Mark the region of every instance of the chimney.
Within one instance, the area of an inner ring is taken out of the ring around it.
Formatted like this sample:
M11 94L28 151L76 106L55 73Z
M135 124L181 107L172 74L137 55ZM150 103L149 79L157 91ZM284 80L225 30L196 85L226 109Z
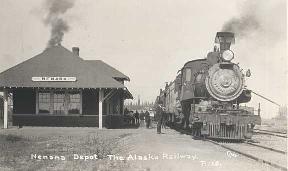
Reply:
M72 51L74 55L79 56L79 51L80 51L79 47L72 47Z
M222 52L226 50L229 50L230 49L230 45L235 43L235 40L234 33L230 32L217 32L215 40L215 44L216 43L220 44L220 52Z

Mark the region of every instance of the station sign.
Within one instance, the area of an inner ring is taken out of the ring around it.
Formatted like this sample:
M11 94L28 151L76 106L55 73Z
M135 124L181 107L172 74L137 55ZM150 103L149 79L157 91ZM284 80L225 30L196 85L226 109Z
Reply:
M39 82L75 82L77 80L76 77L32 77L32 81Z

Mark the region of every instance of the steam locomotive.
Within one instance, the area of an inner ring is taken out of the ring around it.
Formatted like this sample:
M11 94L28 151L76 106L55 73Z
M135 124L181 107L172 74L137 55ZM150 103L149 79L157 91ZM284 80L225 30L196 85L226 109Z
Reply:
M160 93L156 99L156 103L161 101L165 108L165 113L168 119L169 124L190 130L192 135L196 137L205 137L213 139L222 139L243 140L251 138L254 126L261 123L260 112L259 108L258 115L254 115L254 108L241 105L251 101L251 91L245 86L245 77L250 77L250 69L244 74L238 64L232 62L234 54L230 47L235 41L234 33L230 32L217 32L215 40L215 44L213 52L208 52L206 59L198 59L187 62L178 72L175 80L169 84L167 82L164 90L160 89Z

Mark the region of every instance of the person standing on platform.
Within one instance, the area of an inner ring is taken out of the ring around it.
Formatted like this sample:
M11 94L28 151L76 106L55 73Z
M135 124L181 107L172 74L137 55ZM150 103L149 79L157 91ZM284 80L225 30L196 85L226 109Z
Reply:
M161 101L159 101L157 106L156 109L156 113L157 129L157 134L161 134L161 128L163 120L164 115L164 111L163 102Z
M147 110L145 113L145 116L146 128L149 128L150 126L151 119L150 118L150 114Z
M135 118L135 123L137 124L141 123L139 121L139 114L137 110L136 109Z
M142 110L139 114L140 126L141 127L145 127L145 114Z

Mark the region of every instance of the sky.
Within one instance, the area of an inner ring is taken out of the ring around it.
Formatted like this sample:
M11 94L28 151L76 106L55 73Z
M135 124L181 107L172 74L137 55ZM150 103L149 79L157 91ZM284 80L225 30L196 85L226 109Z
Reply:
M224 0L218 1L210 0L87 0L74 0L74 6L70 8L61 16L67 23L69 27L63 38L62 45L68 49L76 46L80 48L80 57L84 59L102 60L130 77L131 81L125 83L136 101L140 95L141 101L147 101L154 102L160 88L164 88L165 82L169 82L174 80L178 71L187 61L205 57L209 51L213 49L216 32L221 31L226 22L250 18L257 20L256 24L251 26L251 22L242 24L250 27L240 27L240 31L246 33L236 38L236 43L231 47L235 54L234 62L238 63L245 71L250 68L252 76L246 80L247 87L260 94L282 105L287 104L287 54L286 50L287 28L286 0L267 0L263 3L259 0ZM44 22L47 17L47 8L44 1L36 0L15 1L7 0L1 0L0 13L1 24L0 31L0 72L9 68L40 53L45 49L50 38L51 27ZM254 95L249 105L257 108L259 101L261 104L263 117L268 118L274 117L277 113L278 107Z

